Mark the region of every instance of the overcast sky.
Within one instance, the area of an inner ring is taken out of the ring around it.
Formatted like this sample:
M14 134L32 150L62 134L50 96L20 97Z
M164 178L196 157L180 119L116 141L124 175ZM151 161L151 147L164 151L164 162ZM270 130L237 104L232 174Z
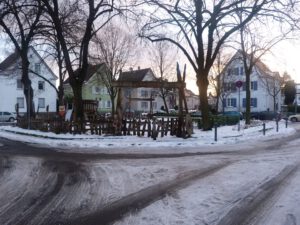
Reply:
M288 40L290 41L285 41L280 43L273 48L272 53L269 54L262 59L270 69L272 71L278 71L281 75L285 71L287 71L295 81L295 82L300 83L300 62L299 58L300 48L300 41L292 41ZM2 61L12 49L11 47L6 47L8 46L6 42L0 39L0 61ZM195 78L190 66L188 65L191 72L189 74L190 78L187 82L187 87L196 93L198 92ZM142 62L139 62L140 66L142 67L144 66ZM149 63L145 63L145 66L149 66Z

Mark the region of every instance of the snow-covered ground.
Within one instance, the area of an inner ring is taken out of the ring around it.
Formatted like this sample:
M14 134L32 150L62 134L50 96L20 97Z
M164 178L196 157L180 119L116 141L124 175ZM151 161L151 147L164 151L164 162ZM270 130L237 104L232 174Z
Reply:
M157 188L166 187L165 194L161 194L148 204L135 211L130 211L113 224L118 225L239 225L245 223L222 223L223 219L231 212L239 211L235 213L243 222L246 217L241 210L246 207L248 213L254 215L249 224L272 225L295 224L300 221L300 173L298 167L300 162L299 139L293 139L298 135L290 136L297 132L300 124L294 123L285 128L285 121L279 121L279 132L276 131L276 123L272 121L266 123L266 134L263 135L261 122L257 121L255 125L247 128L242 124L240 132L236 126L226 126L218 128L218 140L214 142L214 130L206 132L195 129L192 138L184 139L169 136L160 138L155 141L148 137L125 136L114 137L110 136L84 135L59 135L27 130L8 126L0 127L0 137L16 140L39 145L47 145L61 151L101 153L161 153L196 152L217 151L222 153L213 155L208 154L189 156L135 159L99 159L80 162L79 173L79 182L74 181L72 172L62 173L65 181L51 201L43 206L38 215L33 213L36 209L32 207L32 214L27 214L32 224L38 224L42 221L49 219L49 224L55 224L54 216L49 212L60 212L56 215L59 219L68 218L75 218L88 215L92 212L98 212L133 194L147 191L153 187L153 191ZM9 221L14 213L10 208L25 210L28 205L24 198L24 191L30 203L32 194L38 200L43 201L43 196L38 195L56 184L51 181L57 179L57 170L51 169L53 164L58 168L53 159L45 163L42 158L24 157L18 155L11 160L11 165L4 171L0 188L0 200L4 203L0 208L0 221ZM247 208L249 202L256 202L252 208ZM61 167L65 167L68 161L61 161ZM211 167L211 173L200 174ZM276 179L279 175L283 179L276 183ZM248 148L247 152L235 152ZM184 180L192 174L192 180ZM292 168L290 172L284 172L288 168ZM23 214L16 214L22 219ZM167 185L172 183L172 188ZM19 199L16 204L14 199ZM283 139L288 136L292 138ZM236 151L228 154L232 150Z
M111 153L115 152L115 149L122 149L122 153L126 148L126 152L141 152L149 150L153 153L158 151L160 152L167 147L173 151L178 147L187 149L191 147L195 149L202 146L220 146L226 144L234 144L258 140L266 140L278 137L282 137L290 135L294 133L295 129L289 125L287 129L285 126L285 121L281 120L279 123L279 128L277 133L276 128L276 122L272 121L266 122L266 132L263 136L263 123L260 121L256 121L253 126L246 128L245 124L241 124L241 128L239 132L237 126L225 126L217 128L217 141L215 141L215 130L207 131L203 131L198 129L194 129L194 133L191 138L186 139L178 138L174 136L170 136L158 137L156 141L148 137L128 136L110 136L88 135L55 134L28 130L10 126L4 126L0 127L0 137L37 144L41 144L62 149L70 148L74 151L81 151L85 147L85 151L94 152L104 152Z

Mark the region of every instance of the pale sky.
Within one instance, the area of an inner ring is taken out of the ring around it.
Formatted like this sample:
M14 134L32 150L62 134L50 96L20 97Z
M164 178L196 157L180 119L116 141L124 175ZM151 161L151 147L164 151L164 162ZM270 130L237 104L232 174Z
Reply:
M281 74L286 71L289 73L296 83L300 83L300 41L292 41L288 40L290 41L285 41L280 43L273 48L271 53L263 57L262 60L270 69L272 71L277 71ZM189 75L187 82L187 88L192 90L196 94L198 94L198 89L196 85L196 80L190 66L187 64L191 72ZM4 59L7 53L7 43L0 39L0 62ZM11 48L8 48L9 52L11 51Z

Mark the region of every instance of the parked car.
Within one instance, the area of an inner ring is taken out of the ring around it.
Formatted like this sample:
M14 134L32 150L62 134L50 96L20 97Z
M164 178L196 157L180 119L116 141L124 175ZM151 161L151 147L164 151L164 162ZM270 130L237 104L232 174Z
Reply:
M243 114L241 112L235 111L227 111L222 114L223 116L234 117L239 117L242 121L243 118Z
M12 113L4 111L5 112L0 112L0 121L3 122L14 122L16 119L16 115Z
M296 115L292 115L288 117L288 121L289 120L293 122L297 122L300 121L300 114L294 114Z

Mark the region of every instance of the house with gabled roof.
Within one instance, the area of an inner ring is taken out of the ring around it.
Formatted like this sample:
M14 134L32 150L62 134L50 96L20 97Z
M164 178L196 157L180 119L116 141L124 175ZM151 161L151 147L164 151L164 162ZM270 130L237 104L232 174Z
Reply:
M261 60L257 60L255 65L250 76L251 100L251 112L272 111L279 111L281 108L281 85L279 73L271 71ZM223 88L220 101L221 103L219 106L219 111L238 111L245 112L246 108L246 94L245 81L246 79L242 57L242 51L237 51L226 66L220 76L225 76L221 79L224 83L222 84ZM237 80L242 82L242 86L239 91L239 89L236 84ZM276 91L276 95L274 94Z
M82 89L82 96L83 100L94 100L98 101L98 112L110 112L112 106L110 97L107 89L103 82L103 80L101 76L105 76L104 72L105 74L106 67L104 63L94 65L90 64L88 67L87 73L85 79ZM67 78L64 82L64 84L65 96L73 97L73 92L71 87L69 83L69 79ZM74 72L78 72L78 70Z
M32 83L33 95L33 99L36 111L45 112L48 106L49 112L56 112L57 92L50 83L55 86L56 84L57 77L50 68L37 51L32 47L30 47L28 52L29 66L29 77ZM15 106L17 102L19 106L19 112L24 113L27 111L26 106L26 102L25 97L23 91L23 85L21 81L21 60L20 56L16 51L6 58L0 63L0 111L4 111L15 112Z
M130 87L122 89L122 106L124 111L129 112L147 112L147 113L151 112L151 103L153 112L159 111L164 105L163 99L160 96L160 90L157 88L143 88L145 87L137 88L131 88ZM150 81L160 81L154 74L151 68L140 69L134 70L132 68L128 71L120 73L119 81L135 82ZM174 108L176 101L175 103L171 95L167 99L168 108ZM153 100L148 100L153 97Z

